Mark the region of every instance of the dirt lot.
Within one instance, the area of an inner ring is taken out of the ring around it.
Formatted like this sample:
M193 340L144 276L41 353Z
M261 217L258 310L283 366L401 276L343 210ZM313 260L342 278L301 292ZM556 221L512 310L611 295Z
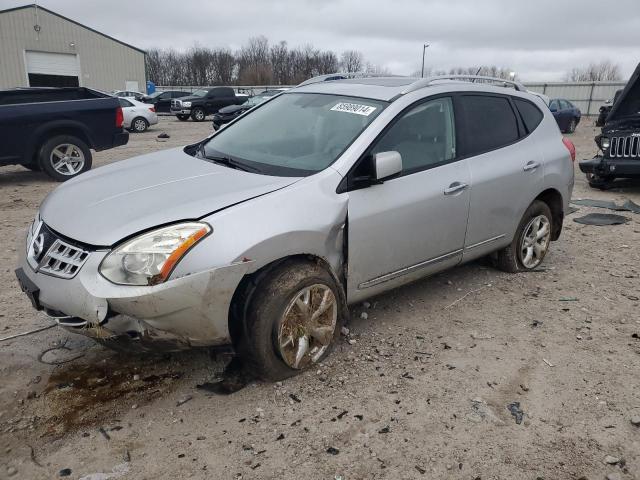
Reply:
M640 280L640 215L624 212L632 220L626 225L607 227L584 226L573 222L573 217L602 210L583 207L565 220L564 232L538 273L509 275L475 262L379 297L353 310L350 331L323 366L280 384L253 383L231 395L216 395L195 387L215 378L223 367L202 352L155 357L123 357L58 328L0 343L0 478L48 479L69 473L69 478L90 480L124 478L309 479L451 478L456 479L605 479L640 479L640 430L630 420L640 414ZM2 244L0 338L49 324L50 320L34 311L17 286L13 273L18 235L32 220L39 203L57 184L18 166L0 169L0 237ZM148 133L131 136L129 145L95 155L95 166L194 141L209 132L210 123L181 123L166 117ZM625 183L610 192L591 191L578 171L574 197L640 201L640 183ZM588 121L573 136L580 159L592 156L595 150L592 140L595 130ZM520 425L507 407L517 401L525 415ZM162 143L156 137L163 130L172 136ZM607 454L618 459L613 465L603 462Z

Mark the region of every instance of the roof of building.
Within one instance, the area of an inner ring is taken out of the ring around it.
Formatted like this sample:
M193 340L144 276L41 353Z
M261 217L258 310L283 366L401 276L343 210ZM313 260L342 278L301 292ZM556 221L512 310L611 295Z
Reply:
M3 10L0 10L0 14L6 13L19 10L30 8L36 8L39 10L45 11L50 14L54 15L60 18L77 25L90 31L97 34L130 48L140 52L146 55L146 51L126 43L108 35L94 29L74 20L41 6L36 4L28 4L21 6L15 7Z

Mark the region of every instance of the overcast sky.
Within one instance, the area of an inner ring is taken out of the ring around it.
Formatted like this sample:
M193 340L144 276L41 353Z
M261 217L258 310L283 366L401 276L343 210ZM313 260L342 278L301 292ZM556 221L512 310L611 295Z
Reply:
M197 43L203 46L237 48L250 36L264 35L272 42L286 40L291 47L311 44L320 49L331 49L338 53L346 49L360 50L368 61L386 67L396 74L410 74L420 69L423 43L429 43L425 65L438 69L485 64L511 68L523 80L562 80L566 72L574 67L609 58L620 66L626 79L640 60L640 0L384 0L183 0L179 1L115 0L40 0L38 4L142 49L172 47L184 50ZM0 9L21 5L28 1L0 0Z

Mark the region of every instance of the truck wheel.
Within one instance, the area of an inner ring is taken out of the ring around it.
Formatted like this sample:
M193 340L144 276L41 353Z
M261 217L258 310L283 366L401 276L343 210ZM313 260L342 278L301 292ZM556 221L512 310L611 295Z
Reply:
M181 121L187 121L189 119L189 115L181 114L176 115L176 117Z
M60 182L70 179L91 168L92 158L90 150L84 141L72 135L60 135L50 139L43 144L40 151L39 160L39 164L43 171L53 179Z
M145 118L141 117L137 117L132 121L131 125L132 127L132 131L139 133L146 131L149 126L149 124Z
M205 111L201 108L196 108L192 111L191 116L191 118L195 121L199 122L204 121L206 116Z
M265 380L275 381L290 377L316 364L326 357L338 339L347 310L344 295L332 276L318 264L310 261L286 261L272 270L256 285L245 306L244 328L238 340L240 354L249 373Z
M499 269L511 273L533 270L541 264L547 252L550 245L553 221L551 210L546 203L536 200L529 207L523 216L512 242L509 246L497 252L496 265Z

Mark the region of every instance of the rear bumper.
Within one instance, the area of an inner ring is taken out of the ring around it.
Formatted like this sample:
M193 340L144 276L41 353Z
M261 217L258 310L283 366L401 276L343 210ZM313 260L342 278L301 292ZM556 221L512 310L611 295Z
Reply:
M126 145L128 142L129 138L129 134L126 132L119 132L115 134L114 133L113 143L113 147L117 147L119 146Z
M579 162L579 167L582 172L603 176L607 176L621 178L625 178L640 177L640 159L608 159L601 156L597 156L592 159Z

